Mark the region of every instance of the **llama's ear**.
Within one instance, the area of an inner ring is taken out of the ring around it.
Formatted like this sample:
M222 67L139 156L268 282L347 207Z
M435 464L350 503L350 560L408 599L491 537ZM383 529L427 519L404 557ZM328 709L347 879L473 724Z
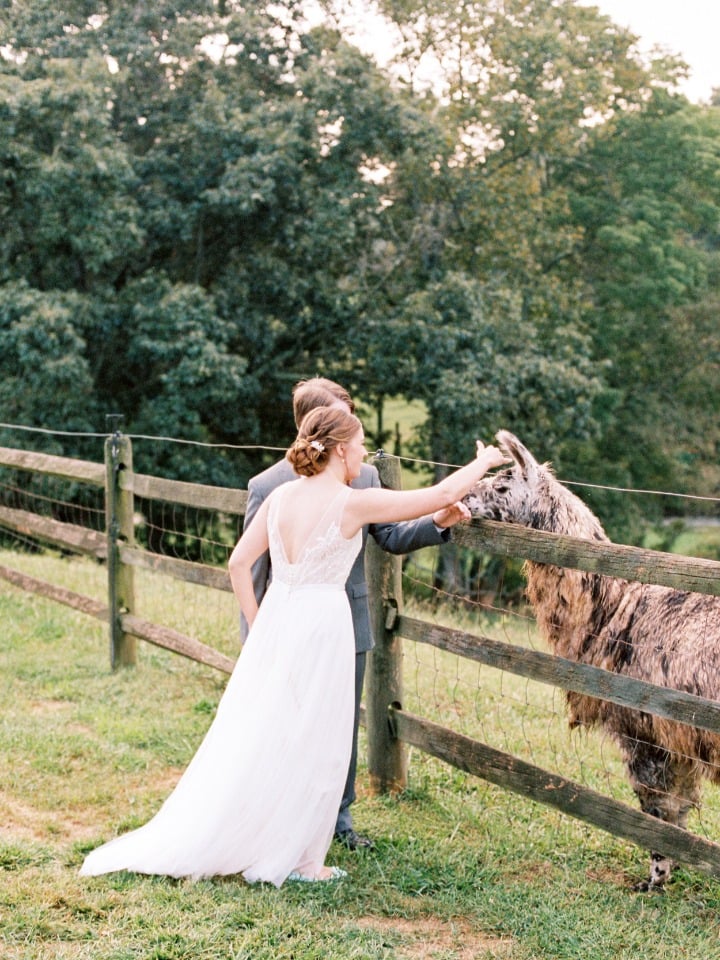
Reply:
M537 473L539 465L533 456L515 435L506 430L499 430L496 435L497 442L501 451L510 457L520 468L525 479L532 479Z

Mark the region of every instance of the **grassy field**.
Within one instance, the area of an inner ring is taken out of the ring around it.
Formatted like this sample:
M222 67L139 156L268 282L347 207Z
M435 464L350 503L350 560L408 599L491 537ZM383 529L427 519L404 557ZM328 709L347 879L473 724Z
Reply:
M649 952L655 960L720 960L720 881L680 869L665 895L636 895L629 888L646 870L645 852L412 751L408 789L397 798L369 796L365 769L361 770L355 825L377 838L376 851L356 855L334 847L331 860L347 869L350 877L336 885L252 887L237 878L192 883L124 874L86 880L76 873L85 853L99 843L148 819L164 799L204 735L225 683L224 675L145 645L136 668L110 673L106 628L88 618L0 583L0 647L3 712L0 727L0 956L5 960L465 960L496 957L511 960L632 960ZM407 708L451 720L553 768L579 770L585 782L612 780L620 794L626 789L609 746L566 734L559 695L507 677L499 678L407 646ZM159 577L142 584L140 614L186 629L230 654L236 651L236 614L231 596L207 599ZM0 561L92 595L104 596L103 571L91 564L52 557L4 555ZM519 618L493 624L516 642L535 644L531 625ZM708 789L703 822L710 833L720 837L718 798Z
M390 398L384 401L383 414L384 428L390 435L382 446L387 454L397 454L396 439L399 434L402 475L402 485L404 489L413 489L432 482L432 472L430 468L418 463L412 463L414 454L411 447L416 438L416 431L426 418L427 414L423 401L407 401L401 398ZM377 426L374 411L361 407L358 412L363 421L370 445L369 450L374 453L372 441ZM472 456L473 450L469 449L468 457Z

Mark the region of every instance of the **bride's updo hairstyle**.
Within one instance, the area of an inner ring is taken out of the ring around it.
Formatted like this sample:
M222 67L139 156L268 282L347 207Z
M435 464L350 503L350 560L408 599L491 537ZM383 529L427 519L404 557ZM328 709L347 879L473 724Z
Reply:
M286 457L298 475L309 477L322 472L327 465L332 450L339 444L349 442L361 428L360 420L343 408L339 407L319 407L309 412L303 419L300 425L297 438L287 452Z

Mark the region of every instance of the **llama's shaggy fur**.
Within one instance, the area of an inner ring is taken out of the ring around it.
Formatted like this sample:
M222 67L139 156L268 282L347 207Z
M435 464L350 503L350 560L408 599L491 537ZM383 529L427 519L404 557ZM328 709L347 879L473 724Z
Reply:
M553 651L563 657L715 700L720 700L720 598L617 579L597 574L530 562L526 563L527 595L534 609L540 629ZM572 692L567 695L570 725L602 725L619 744L632 786L644 811L667 822L685 827L689 809L699 806L701 778L720 783L720 735ZM548 465L540 465L513 434L501 430L496 437L501 447L514 461L511 467L482 480L466 499L473 516L522 524L528 527L598 541L609 541L597 518L579 498L557 481ZM642 889L661 888L671 873L670 860L653 852L649 879L638 886Z

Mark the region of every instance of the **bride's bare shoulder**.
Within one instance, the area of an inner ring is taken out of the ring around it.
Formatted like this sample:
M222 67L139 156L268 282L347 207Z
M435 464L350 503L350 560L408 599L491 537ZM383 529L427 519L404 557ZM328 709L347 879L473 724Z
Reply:
M315 505L327 507L330 502L343 488L341 484L337 483L316 482L314 478L302 478L298 483L287 483L273 492L281 497L279 503L301 509L311 508Z

